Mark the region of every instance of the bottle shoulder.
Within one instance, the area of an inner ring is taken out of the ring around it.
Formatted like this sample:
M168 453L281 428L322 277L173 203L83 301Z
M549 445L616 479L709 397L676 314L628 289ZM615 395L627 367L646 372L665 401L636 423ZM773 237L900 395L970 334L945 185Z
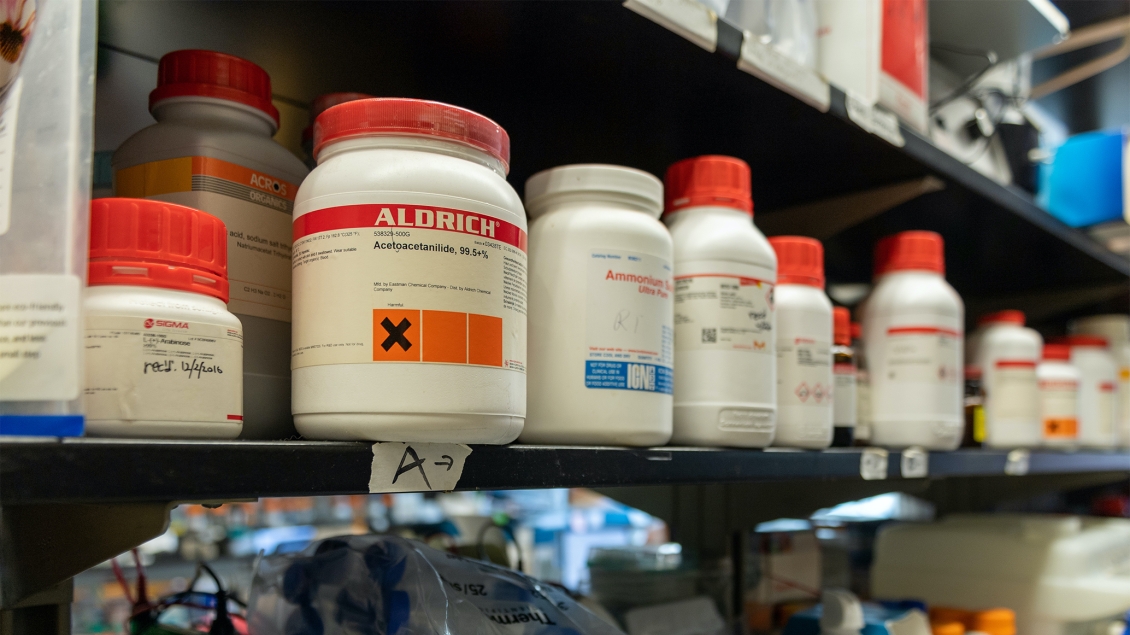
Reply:
M673 218L668 225L674 244L675 258L677 262L700 260L724 260L746 263L776 270L777 260L774 251L766 238L744 214L721 214L699 213Z
M534 219L530 225L531 252L535 246L554 242L572 245L578 248L620 248L626 250L641 249L670 258L673 251L672 237L665 226L659 221L643 212L611 206L611 205L590 204L564 206L547 212Z
M832 314L833 306L830 300L822 289L806 285L796 284L778 284L774 291L774 303L777 311L799 310Z
M226 305L217 298L196 293L166 289L125 285L99 285L86 288L84 296L83 309L88 317L118 317L163 318L208 323L241 329L242 325L238 318L227 310Z
M942 276L926 272L908 271L888 274L880 280L867 300L866 313L872 316L894 312L907 311L921 311L937 313L964 320L964 304L961 298Z

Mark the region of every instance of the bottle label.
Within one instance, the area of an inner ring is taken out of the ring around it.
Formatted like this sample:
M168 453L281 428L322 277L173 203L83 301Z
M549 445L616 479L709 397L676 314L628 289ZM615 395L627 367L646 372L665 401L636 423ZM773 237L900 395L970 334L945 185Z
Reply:
M833 412L833 419L834 425L844 427L854 427L857 423L857 396L856 367L850 363L836 363L833 368L834 391Z
M986 406L992 421L1017 420L1033 422L1040 418L1038 390L1038 384L1036 376L1036 362L1027 360L997 360L990 379L986 386Z
M478 203L483 212L399 203L349 205L319 209L294 219L294 285L303 302L295 307L291 368L328 364L397 362L459 364L493 367L524 373L526 361L526 231L487 212L489 205Z
M675 277L675 350L715 350L738 351L768 355L772 353L773 284L759 279L722 273L703 273Z
M105 316L87 315L85 328L86 384L84 392L86 415L90 420L240 422L243 418L242 383L243 338L241 329L197 322L149 317Z
M1114 411L1116 387L1115 382L1101 382L1098 387L1097 407L1101 434L1108 437L1114 430Z
M151 162L117 170L115 174L115 192L116 196L154 199L187 206L207 212L223 221L228 232L228 276L230 284L229 310L235 313L289 322L291 318L291 215L298 186L271 175L215 158L192 156Z
M648 254L614 249L596 249L591 251L587 271L586 339L585 384L587 388L629 390L671 394L673 390L672 374L674 335L672 315L674 289L671 264L662 258Z
M1077 417L1078 401L1078 382L1070 380L1043 380L1038 383L1040 408L1043 425L1043 438L1064 440L1078 438L1078 421Z
M79 351L82 320L81 305L82 280L77 275L57 274L2 274L0 278L0 401L72 401L80 396Z
M878 335L868 342L867 351L871 374L871 398L875 422L890 422L929 421L941 423L943 427L934 429L934 434L946 437L959 430L949 428L961 425L963 420L962 343L959 319L930 315L936 322L931 324L922 316L917 321L901 324L878 324Z
M791 341L777 341L778 377L778 405L783 406L802 406L814 408L826 408L831 405L833 397L830 342L823 342L801 338L795 338Z

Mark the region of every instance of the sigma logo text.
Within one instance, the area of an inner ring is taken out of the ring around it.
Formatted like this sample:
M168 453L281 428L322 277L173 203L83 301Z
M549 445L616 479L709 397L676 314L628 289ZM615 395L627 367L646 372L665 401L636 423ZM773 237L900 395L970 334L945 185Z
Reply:
M144 320L144 327L148 329L156 327L188 329L190 325L186 322L167 320L156 320L149 318Z

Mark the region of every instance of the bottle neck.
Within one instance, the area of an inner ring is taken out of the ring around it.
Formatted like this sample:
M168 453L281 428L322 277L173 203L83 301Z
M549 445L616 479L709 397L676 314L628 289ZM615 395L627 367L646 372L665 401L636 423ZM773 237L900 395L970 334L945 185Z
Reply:
M373 135L369 136L354 137L331 142L322 147L316 158L319 165L334 156L352 152L380 149L387 150L406 150L433 153L467 160L492 170L502 178L506 178L507 166L500 160L485 152L464 144L434 137L419 135Z
M619 192L595 191L567 191L540 198L535 205L528 210L531 218L536 218L547 212L572 207L602 206L621 209L625 211L638 212L653 218L659 218L660 211L654 201L648 201L638 197Z
M680 209L674 212L665 213L663 219L666 224L671 225L690 219L697 219L709 216L747 221L752 223L752 215L744 211L730 207L716 206L694 206Z
M213 125L233 127L269 138L276 132L277 128L270 116L255 108L227 100L204 97L176 97L160 101L151 109L154 118L161 122L207 123Z

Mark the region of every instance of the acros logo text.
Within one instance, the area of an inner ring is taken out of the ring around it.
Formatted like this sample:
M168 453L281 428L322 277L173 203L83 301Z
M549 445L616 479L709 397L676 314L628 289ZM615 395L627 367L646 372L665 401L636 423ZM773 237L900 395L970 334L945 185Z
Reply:
M284 197L288 195L287 190L287 184L265 175L252 173L250 180L251 185L258 188Z

